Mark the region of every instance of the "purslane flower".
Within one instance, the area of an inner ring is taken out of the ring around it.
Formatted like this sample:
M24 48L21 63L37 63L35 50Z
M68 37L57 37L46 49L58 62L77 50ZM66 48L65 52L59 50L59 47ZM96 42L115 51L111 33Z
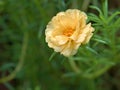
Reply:
M46 38L46 42L47 42L49 47L54 49L54 51L59 52L65 56L68 57L76 54L78 49L81 44L85 44L88 43L93 34L94 29L91 25L91 23L87 24L86 25L87 15L85 13L79 10L75 9L69 9L64 12L59 12L56 16L55 15L52 19L48 24L45 31Z

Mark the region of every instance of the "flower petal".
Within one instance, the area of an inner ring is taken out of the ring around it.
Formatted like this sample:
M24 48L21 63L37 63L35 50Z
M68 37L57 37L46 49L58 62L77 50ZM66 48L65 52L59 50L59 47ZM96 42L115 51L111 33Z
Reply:
M91 23L87 24L89 25L85 25L87 26L83 29L82 30L78 37L79 38L75 41L77 42L81 42L82 43L89 34L89 33L91 29Z
M79 42L78 44L73 42L74 41L69 41L61 52L61 54L62 54L67 57L74 55L77 53L77 50L81 44Z
M93 35L93 33L92 33L94 30L95 29L91 27L85 39L82 43L84 44L88 43L90 39Z
M63 50L61 51L61 55L62 54L67 57L71 56L72 55L73 47L71 43L71 41L69 41L65 46Z
M64 44L68 41L68 37L67 37L63 35L59 35L61 36L57 36L55 37L57 41L56 44L58 42L59 45L63 45Z
M48 44L49 47L54 49L55 52L61 52L63 50L64 46L56 46L54 43L50 42Z

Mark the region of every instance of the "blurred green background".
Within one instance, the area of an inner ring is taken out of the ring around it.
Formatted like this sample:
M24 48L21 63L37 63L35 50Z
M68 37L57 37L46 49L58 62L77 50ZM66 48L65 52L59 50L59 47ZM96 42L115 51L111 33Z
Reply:
M1 77L9 75L15 69L18 64L21 57L24 57L24 61L22 61L22 65L19 72L17 74L14 79L13 79L6 83L2 84L0 84L0 90L120 90L120 70L119 63L117 66L113 67L106 73L100 77L95 79L94 81L95 83L93 87L93 85L91 80L87 80L82 78L74 77L62 77L62 75L72 70L68 63L66 58L61 55L57 54L50 62L49 59L50 57L53 52L53 50L49 48L48 47L45 41L45 36L44 34L45 28L47 24L51 19L54 16L59 12L71 8L77 8L86 12L87 13L92 12L90 8L89 7L90 5L101 6L103 0L0 0L0 75ZM109 10L114 11L120 11L120 0L109 0ZM21 51L23 47L25 53L21 56ZM94 86L98 88L95 89L93 88Z

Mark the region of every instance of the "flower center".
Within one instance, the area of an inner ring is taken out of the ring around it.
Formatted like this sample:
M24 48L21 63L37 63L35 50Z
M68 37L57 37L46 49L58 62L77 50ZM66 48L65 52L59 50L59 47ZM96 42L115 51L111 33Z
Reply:
M73 34L74 30L72 29L68 29L64 31L63 34L64 35L69 37Z

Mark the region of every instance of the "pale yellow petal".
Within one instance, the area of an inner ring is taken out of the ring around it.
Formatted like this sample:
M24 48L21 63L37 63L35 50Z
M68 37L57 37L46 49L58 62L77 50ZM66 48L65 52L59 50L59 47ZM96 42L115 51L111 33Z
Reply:
M68 42L62 51L61 50L61 54L62 54L67 57L71 56L76 54L78 49L81 44L79 43L74 43L73 41L69 41L69 44Z
M88 43L93 34L94 33L90 33L90 35L88 35L84 41L81 43L85 44Z
M84 44L88 43L91 38L93 35L93 33L92 33L94 30L95 29L91 27L88 33L87 34L86 38L85 39L82 43Z
M86 20L87 18L85 14L81 12L81 17L78 19L80 19L76 25L76 26L75 30L73 34L70 38L74 40L76 40L80 37L81 39L80 34L83 33L83 28L85 28L86 22Z
M61 52L63 50L64 46L56 46L54 43L50 42L48 44L49 47L54 49L55 52Z
M68 37L67 37L63 35L59 35L61 36L57 36L55 37L57 41L56 44L58 42L59 45L62 45L68 42Z
M79 38L75 41L77 42L81 42L82 43L85 39L87 36L87 35L89 32L91 28L91 24L87 24L89 25L85 25L87 26L83 29L82 30L78 37Z
M85 40L86 34L82 33L82 35L81 33L76 41L77 43L81 43Z
M61 51L61 55L62 54L67 57L71 56L73 49L72 43L70 42L68 42L65 46L63 50Z

